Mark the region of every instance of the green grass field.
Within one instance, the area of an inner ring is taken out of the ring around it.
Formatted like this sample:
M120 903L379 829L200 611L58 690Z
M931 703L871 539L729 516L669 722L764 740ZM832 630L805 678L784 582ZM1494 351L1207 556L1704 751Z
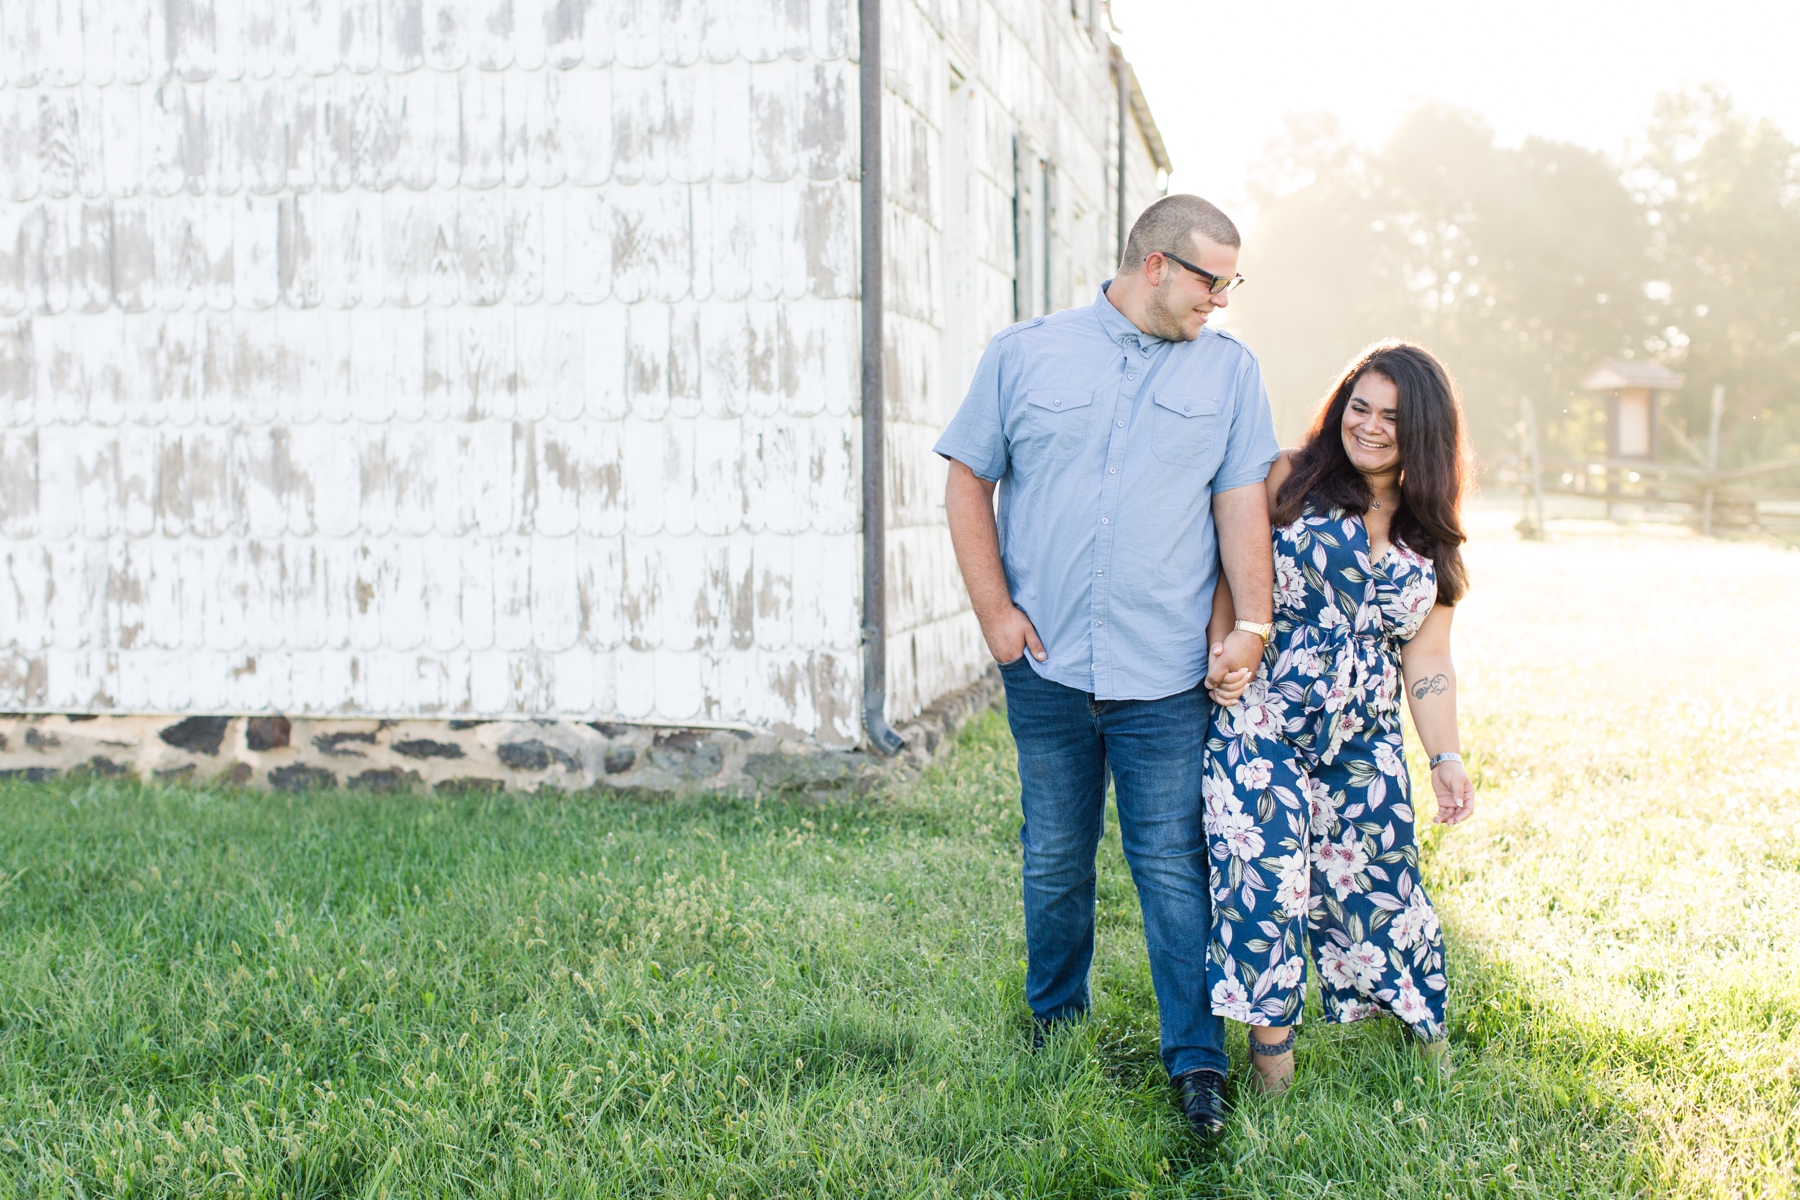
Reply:
M108 783L0 784L0 1196L738 1196L1794 1196L1800 1189L1800 962L1791 917L1800 894L1799 556L1760 546L1589 537L1527 545L1494 531L1473 547L1476 589L1457 620L1466 734L1484 805L1468 826L1426 836L1426 865L1450 938L1458 1074L1447 1084L1421 1076L1391 1022L1305 1030L1298 1089L1276 1101L1243 1097L1223 1143L1209 1151L1190 1142L1167 1099L1135 899L1114 835L1104 845L1094 1019L1026 1054L1014 760L1002 717L983 718L929 777L902 794L835 803L782 797L647 805L601 796L440 799L284 795Z

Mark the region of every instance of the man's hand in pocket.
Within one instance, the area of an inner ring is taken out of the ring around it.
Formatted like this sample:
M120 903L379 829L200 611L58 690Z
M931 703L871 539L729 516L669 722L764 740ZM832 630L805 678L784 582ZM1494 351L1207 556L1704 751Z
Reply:
M1017 606L1008 604L1004 610L981 622L983 634L997 663L1006 664L1017 660L1029 651L1038 662L1047 660L1047 654L1030 619Z

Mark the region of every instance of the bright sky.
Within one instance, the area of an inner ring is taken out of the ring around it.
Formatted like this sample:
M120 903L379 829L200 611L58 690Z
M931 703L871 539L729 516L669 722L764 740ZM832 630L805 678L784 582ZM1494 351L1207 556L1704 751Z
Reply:
M1793 63L1800 36L1800 4L1790 0L1631 0L1513 0L1504 4L1448 0L1363 0L1359 3L1268 0L1113 0L1114 18L1175 165L1170 190L1200 193L1234 212L1242 211L1244 176L1288 111L1329 110L1363 143L1379 143L1405 113L1422 102L1445 101L1476 110L1511 144L1532 133L1617 152L1641 127L1659 91L1697 81L1722 83L1746 112L1772 117L1800 140L1800 85Z

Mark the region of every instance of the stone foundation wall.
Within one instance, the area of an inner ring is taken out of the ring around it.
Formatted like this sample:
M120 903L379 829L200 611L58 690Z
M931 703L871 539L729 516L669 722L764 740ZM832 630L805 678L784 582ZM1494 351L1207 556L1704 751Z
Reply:
M97 777L132 775L147 781L225 782L240 786L291 791L348 788L373 792L586 790L597 786L660 796L694 791L861 790L910 776L940 754L964 724L994 703L1002 688L992 668L972 686L942 698L900 729L908 748L889 761L858 751L831 750L746 730L675 728L549 719L464 721L188 716L8 714L0 717L0 777L44 782L77 772Z

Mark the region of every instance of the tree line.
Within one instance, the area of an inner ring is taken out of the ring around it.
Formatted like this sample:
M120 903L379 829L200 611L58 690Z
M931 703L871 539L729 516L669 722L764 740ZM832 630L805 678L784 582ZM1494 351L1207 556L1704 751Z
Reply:
M1408 336L1439 352L1460 378L1478 460L1488 467L1513 453L1522 397L1534 402L1546 450L1597 455L1604 440L1604 401L1578 387L1582 375L1603 357L1653 359L1686 374L1686 387L1666 400L1665 420L1695 444L1705 444L1713 387L1727 388L1720 463L1727 466L1800 455L1800 148L1772 121L1740 112L1721 88L1664 93L1631 150L1616 158L1578 145L1537 138L1504 147L1478 115L1441 105L1416 110L1381 147L1360 146L1328 115L1295 116L1261 161L1250 183L1258 229L1243 266L1255 289L1245 289L1235 324L1260 354L1283 431L1292 437L1348 357L1378 336Z

